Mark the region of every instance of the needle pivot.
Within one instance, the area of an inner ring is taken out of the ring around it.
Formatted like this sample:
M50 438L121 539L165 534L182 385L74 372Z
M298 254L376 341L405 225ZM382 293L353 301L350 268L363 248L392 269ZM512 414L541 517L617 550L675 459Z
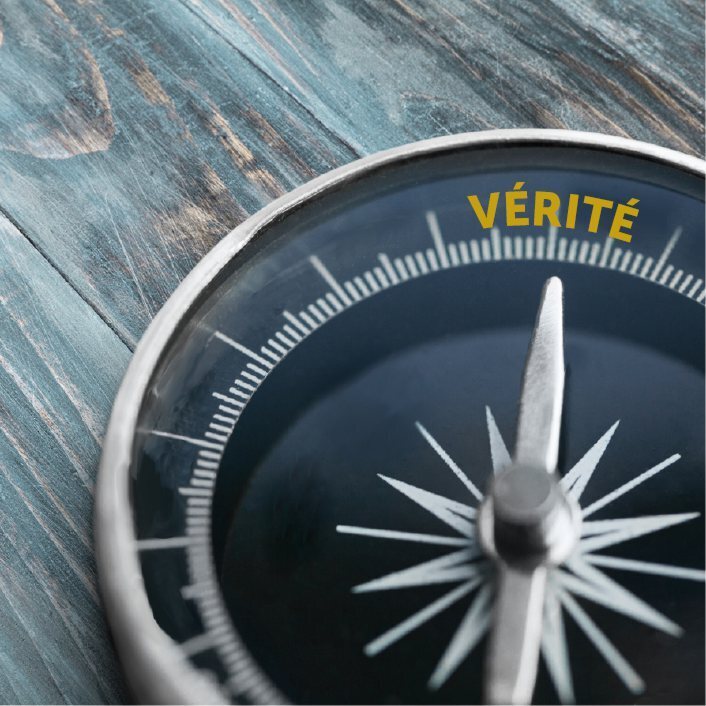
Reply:
M510 564L529 568L542 564L559 564L567 558L575 543L574 531L577 509L566 497L553 476L540 469L514 464L495 478L492 487L493 533L494 552Z

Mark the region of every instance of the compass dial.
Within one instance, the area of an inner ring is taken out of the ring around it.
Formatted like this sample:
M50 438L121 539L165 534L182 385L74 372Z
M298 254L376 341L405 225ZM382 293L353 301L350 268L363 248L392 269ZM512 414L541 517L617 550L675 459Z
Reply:
M482 703L486 700L546 703L704 703L704 240L703 163L673 152L628 141L564 132L514 131L440 139L384 153L329 174L272 205L229 235L191 274L151 325L119 393L105 446L97 499L97 534L102 585L121 658L137 696L145 700L336 703ZM628 241L608 236L617 207L638 204ZM572 194L611 202L597 225L591 207L579 207L571 224ZM557 197L556 219L537 217L536 192ZM523 192L525 211L513 211L511 192ZM485 538L480 516L492 518ZM509 672L510 691L497 689Z

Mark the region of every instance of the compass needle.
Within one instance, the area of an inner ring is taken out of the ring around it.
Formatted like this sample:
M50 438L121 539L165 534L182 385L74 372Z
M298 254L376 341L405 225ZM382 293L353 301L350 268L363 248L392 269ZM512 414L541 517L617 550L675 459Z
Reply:
M481 538L488 552L497 555L498 583L489 648L486 663L486 697L491 704L523 704L531 702L541 647L548 565L557 562L557 552L564 558L572 550L576 533L576 512L554 479L557 462L564 384L563 322L563 289L561 280L553 276L545 283L526 359L520 398L515 454L511 464L494 477L489 496L482 509L480 523Z
M118 394L105 438L94 502L98 569L111 630L132 693L139 703L426 703L430 704L631 703L644 690L639 703L704 703L704 327L704 162L654 146L613 137L553 131L498 131L450 136L365 157L287 193L224 236L179 286L144 334Z
M563 287L559 277L552 277L545 284L525 366L520 398L514 462L555 472L558 455L560 426L564 387L563 318Z

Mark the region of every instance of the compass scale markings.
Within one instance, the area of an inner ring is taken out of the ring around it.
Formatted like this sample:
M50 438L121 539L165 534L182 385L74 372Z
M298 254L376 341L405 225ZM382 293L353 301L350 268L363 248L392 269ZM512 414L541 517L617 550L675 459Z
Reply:
M611 269L617 269L619 262L623 253L621 249L616 247L613 251L610 262L609 267Z
M667 262L672 252L676 246L682 234L682 226L676 228L674 232L667 242L666 246L656 262L650 277L651 281L656 281L662 269Z
M243 406L243 403L233 398L218 392L213 392L212 395L214 398L219 400L228 404L236 407Z
M400 281L405 281L409 279L410 275L402 259L400 258L395 258L393 262L395 269L398 274Z
M551 260L555 259L556 248L557 242L558 228L552 225L549 228L547 239L547 252L546 259Z
M515 236L514 240L515 258L520 260L524 259L524 249L523 244L524 242L521 236Z
M587 242L587 251L586 264L593 266L597 266L597 261L598 251L601 246L597 243L592 242L590 243Z
M502 260L501 241L500 231L497 227L491 228L491 234L492 254L493 260Z
M299 331L300 335L306 336L311 332L309 328L302 323L297 316L285 309L282 313L283 317L287 319ZM298 340L302 340L301 338Z
M239 416L239 411L230 407L223 405L219 405L218 410L225 415L230 415L236 421Z
M537 248L537 252L536 259L542 260L545 259L545 239L543 236L539 236L536 238Z
M221 443L226 443L228 439L228 434L217 433L213 431L207 431L204 433L204 437ZM211 426L209 423L209 428Z
M195 446L222 451L224 448L223 444L214 442L210 442L206 440L159 430L151 430L150 433L152 435L184 442Z
M526 236L525 241L525 259L530 260L534 259L534 240L532 236Z
M234 347L265 367L266 371L256 370L250 365L249 370L256 372L261 376L253 380L257 386L248 385L239 380L235 381L249 391L248 399L270 372L292 348L299 344L300 340L291 340L284 335L286 328L274 333L274 337L283 342L287 347L282 346L272 339L267 340L267 347L263 346L260 351L265 358L239 344ZM317 256L311 256L312 263L334 291L325 293L324 298L318 298L306 308L321 325L355 303L345 296L341 297L337 288L346 293ZM455 256L453 264L472 264L495 259L505 259L500 248L500 232L491 233L490 239L481 239L479 248L478 240L460 241L458 247L461 263ZM439 544L449 546L467 547L468 540L462 537L448 537L362 528L349 527L341 525L338 531L384 538L404 539L410 541ZM419 276L428 274L439 269L439 261L444 259L438 250L427 250L426 257L421 251L403 256L399 262L405 262L412 276ZM541 236L525 239L524 255L525 259L554 259L557 244L555 232L550 229L548 240ZM703 279L694 279L693 275L679 271L670 284L673 289L677 287L679 293L702 302L706 295L706 291L699 291L703 286ZM364 286L359 288L361 301L386 288L392 286L388 278L380 267L373 267L377 280L369 270L358 278L361 282L365 279L369 287L367 293ZM213 447L205 440L195 440L202 448L198 451L197 466L201 465L205 468L217 469L222 453L222 446ZM208 557L209 548L208 541L208 534L202 532L193 538L198 540L197 544L186 545L189 557ZM590 244L587 240L579 241L572 238L568 251L568 260L575 253L580 243L579 261L585 265L589 252ZM219 404L218 411L213 418L235 425L239 416L239 411ZM188 501L199 502L193 509L208 512L208 507L204 503L210 504L210 497L189 497ZM622 533L614 532L601 538L593 537L588 539L611 540L611 544L625 540L625 529ZM633 252L626 249L619 266L622 271L626 271L633 257ZM637 253L632 263L631 274L635 274L643 259L642 255ZM301 338L301 341L316 328L310 324L315 320L306 321L301 312L300 316L310 328ZM274 692L268 692L268 696L264 700L274 701L282 698ZM450 246L443 249L448 259L451 250ZM517 251L509 254L511 259L519 257ZM622 494L630 489L622 487L618 491ZM213 609L217 615L222 615L222 609ZM178 435L164 433L163 435L178 438ZM406 280L400 275L398 279L400 284ZM316 260L321 265L321 269L315 266ZM413 266L419 266L415 274ZM226 649L225 645L222 651L225 657ZM545 244L548 252L545 257ZM226 336L227 340L237 343ZM494 249L491 254L491 242ZM603 500L604 505L610 501ZM613 259L617 265L615 254ZM644 276L642 272L637 276ZM634 532L629 536L636 536ZM328 274L330 281L324 273Z
M641 253L637 253L632 261L632 265L630 269L630 274L637 275L637 271L643 259L643 255Z
M565 237L561 237L558 241L558 245L557 260L560 261L564 261L566 257L568 242Z
M694 275L687 275L684 279L679 288L679 294L682 294L684 291L689 285L694 278Z
M256 361L269 369L273 367L271 363L250 349L229 337L219 331L215 331L214 336L231 347Z
M512 240L510 236L505 236L502 238L504 254L504 259L508 260L512 260L513 258Z
M470 256L469 247L466 241L459 241L458 246L459 256L461 261L461 265L466 265L470 264Z
M480 241L480 245L482 261L489 261L494 258L492 258L490 250L490 245L489 241L484 239Z
M295 341L291 340L284 332L289 327L285 327L284 329L276 332L276 336L288 349L292 349L296 345ZM245 375L245 373L241 371L241 375ZM296 340L295 336L292 337Z
M391 286L390 282L387 276L382 268L378 266L373 268L373 272L378 282L381 289L386 289Z
M671 275L674 270L674 268L671 264L666 266L661 276L658 281L662 285L666 285L667 280Z
M456 243L448 243L448 253L451 267L456 267L460 265L460 257L458 249Z
M606 237L604 240L598 265L600 267L606 267L608 263L608 259L611 253L614 243L614 238Z
M580 246L578 258L578 262L582 264L586 264L590 244L587 240L583 240Z
M326 267L317 255L313 255L309 257L309 261L325 281L333 290L338 296L342 302L348 306L352 304L350 299L341 285Z
M566 261L573 263L577 261L577 257L580 241L574 237L570 241L566 257Z
M469 244L471 257L473 261L473 263L477 263L481 262L481 255L478 243L479 242L475 240L471 240Z
M354 284L350 281L344 281L344 287L345 289L351 297L354 303L361 301L362 298L361 295Z
M449 259L445 244L438 221L436 212L432 211L426 211L425 216L428 227L432 237L440 265L444 269L450 267Z
M643 278L647 278L647 275L653 263L653 258L648 256L645 260L639 276Z
M388 256L381 252L378 256L379 263L380 262L391 285L395 285L400 283L400 279L398 275L394 269L390 260Z
M435 249L430 248L426 250L426 258L428 263L431 270L437 272L440 268L440 266Z

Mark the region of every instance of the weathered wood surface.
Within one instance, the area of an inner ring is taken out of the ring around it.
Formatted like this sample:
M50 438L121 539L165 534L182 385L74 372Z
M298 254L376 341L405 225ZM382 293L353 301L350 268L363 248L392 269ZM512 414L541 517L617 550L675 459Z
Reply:
M113 396L132 349L149 320L193 264L232 227L275 196L335 166L384 147L446 133L495 127L564 127L625 135L698 154L703 150L704 7L698 0L641 2L488 0L275 2L267 0L0 0L0 635L0 702L95 702L120 700L125 696L97 598L91 547L92 490L101 439Z

